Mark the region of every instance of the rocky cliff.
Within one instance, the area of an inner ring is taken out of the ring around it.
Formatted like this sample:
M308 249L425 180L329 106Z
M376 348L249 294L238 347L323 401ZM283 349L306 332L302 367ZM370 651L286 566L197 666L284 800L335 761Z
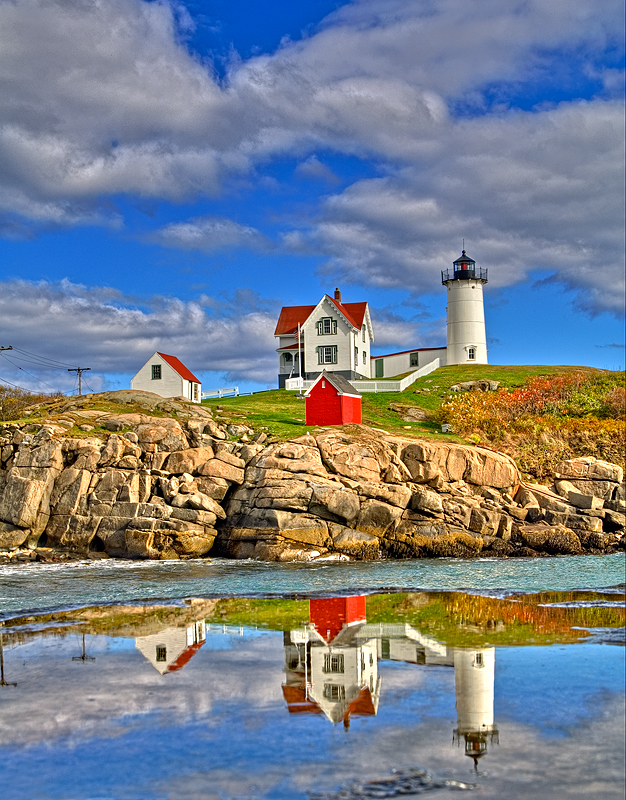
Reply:
M103 557L181 559L211 554L276 561L331 559L338 560L445 556L460 557L612 552L623 545L625 494L622 468L593 459L576 459L556 465L553 486L523 485L513 460L492 450L443 442L391 436L360 426L326 429L285 442L271 442L245 426L221 425L205 407L140 392L118 392L56 401L32 411L33 422L0 426L0 560L52 560L70 557ZM133 413L124 412L124 402L133 404Z

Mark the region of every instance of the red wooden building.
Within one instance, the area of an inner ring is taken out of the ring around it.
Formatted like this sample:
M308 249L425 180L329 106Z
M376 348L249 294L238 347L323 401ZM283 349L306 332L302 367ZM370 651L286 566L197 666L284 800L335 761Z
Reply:
M319 425L323 426L353 423L361 424L362 419L361 404L361 395L343 376L323 371L306 393L306 426Z

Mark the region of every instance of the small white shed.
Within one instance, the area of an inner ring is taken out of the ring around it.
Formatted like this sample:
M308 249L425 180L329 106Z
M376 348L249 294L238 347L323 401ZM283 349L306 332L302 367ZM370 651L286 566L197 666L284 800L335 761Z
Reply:
M131 380L131 389L136 390L149 391L167 398L182 396L193 402L201 403L201 383L177 357L156 352L136 374Z

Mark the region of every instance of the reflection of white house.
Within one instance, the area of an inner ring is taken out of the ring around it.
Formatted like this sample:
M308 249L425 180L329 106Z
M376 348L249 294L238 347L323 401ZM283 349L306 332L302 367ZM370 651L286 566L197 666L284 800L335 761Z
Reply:
M342 722L347 729L353 716L373 716L377 713L380 691L380 680L377 669L377 648L375 639L365 640L355 638L359 626L346 627L328 644L313 627L293 631L285 635L285 669L287 677L283 686L283 693L290 713L321 713L334 724Z
M144 365L131 380L131 389L152 392L166 398L179 397L184 397L194 402L201 403L201 383L177 357L156 352Z
M377 642L377 650L379 659L428 665L438 665L451 666L452 662L446 645L429 636L425 635L407 623L379 623L364 625L358 632L358 637L375 638Z
M198 621L185 628L166 628L157 633L135 638L135 646L161 675L179 670L187 664L204 643L206 638L205 625L204 621Z

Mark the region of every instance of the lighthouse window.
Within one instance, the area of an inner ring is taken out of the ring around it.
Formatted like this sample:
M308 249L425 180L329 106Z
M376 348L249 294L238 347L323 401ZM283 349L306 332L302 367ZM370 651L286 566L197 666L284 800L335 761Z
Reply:
M476 358L476 349L473 347L469 347L468 350L468 360L475 360Z
M483 667L484 665L483 657L483 653L478 652L480 653L475 653L474 658L474 666L479 667Z

